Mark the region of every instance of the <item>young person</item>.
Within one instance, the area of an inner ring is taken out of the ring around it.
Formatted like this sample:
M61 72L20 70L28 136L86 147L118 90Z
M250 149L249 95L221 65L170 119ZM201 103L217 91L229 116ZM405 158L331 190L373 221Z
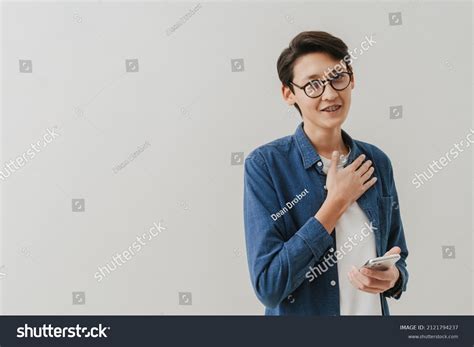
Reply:
M244 219L247 255L251 281L257 297L266 306L265 315L389 315L387 297L398 299L407 286L408 276L406 265L407 251L391 161L383 151L374 145L354 139L341 128L349 113L355 78L346 43L328 33L319 31L309 31L298 34L278 58L277 67L283 99L298 110L303 120L294 134L276 140L253 150L245 160L244 189ZM400 260L385 271L361 268L368 259L389 254L400 254Z

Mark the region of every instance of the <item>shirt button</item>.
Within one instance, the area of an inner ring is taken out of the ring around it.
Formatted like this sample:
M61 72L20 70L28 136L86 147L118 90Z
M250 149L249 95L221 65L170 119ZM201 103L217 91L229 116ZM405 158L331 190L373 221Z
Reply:
M321 167L322 166L322 162L320 161L318 161L317 164L317 166Z
M333 280L330 282L331 286L335 286L336 285L336 281Z
M327 186L325 184L324 186L324 190L327 190Z

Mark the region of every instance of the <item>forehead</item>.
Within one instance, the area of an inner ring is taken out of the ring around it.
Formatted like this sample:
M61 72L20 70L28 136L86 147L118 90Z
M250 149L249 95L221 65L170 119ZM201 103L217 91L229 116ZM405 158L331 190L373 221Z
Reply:
M334 67L340 63L340 60L335 59L330 56L326 53L316 52L318 53L312 53L306 54L298 58L295 62L293 69L293 81L300 82L307 81L312 78L325 78L328 74ZM344 63L341 63L342 67L344 68Z

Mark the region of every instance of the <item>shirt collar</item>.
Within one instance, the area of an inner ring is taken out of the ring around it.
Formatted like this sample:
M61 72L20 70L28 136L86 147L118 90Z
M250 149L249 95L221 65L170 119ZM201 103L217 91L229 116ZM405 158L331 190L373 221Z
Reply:
M304 168L307 169L315 164L320 161L322 161L320 156L315 149L303 129L304 122L301 122L298 126L295 132L294 137L299 148L303 161ZM349 146L350 150L347 165L353 162L353 160L362 154L357 144L348 133L341 129L341 135L345 144Z

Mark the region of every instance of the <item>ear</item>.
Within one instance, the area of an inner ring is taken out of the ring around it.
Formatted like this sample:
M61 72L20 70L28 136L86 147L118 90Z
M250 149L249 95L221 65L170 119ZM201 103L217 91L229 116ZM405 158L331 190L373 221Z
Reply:
M352 77L351 85L351 89L354 89L355 85L355 74L353 74Z
M293 106L296 102L294 93L293 93L289 87L282 84L281 88L282 96L285 101L288 105Z

